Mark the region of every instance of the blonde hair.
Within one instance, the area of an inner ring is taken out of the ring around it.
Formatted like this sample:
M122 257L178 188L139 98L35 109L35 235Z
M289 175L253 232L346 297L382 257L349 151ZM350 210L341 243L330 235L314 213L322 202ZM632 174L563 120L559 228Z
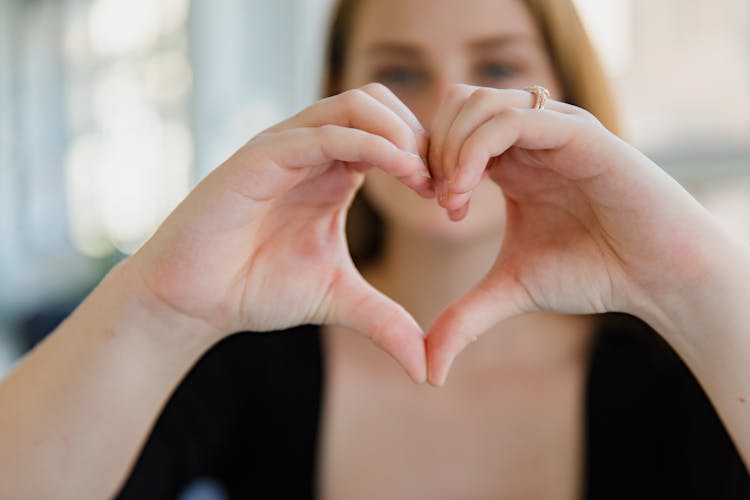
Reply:
M558 79L561 83L565 100L569 103L585 109L597 117L603 125L616 134L621 135L622 131L617 109L608 79L594 47L572 0L522 0L529 10L543 38ZM326 96L334 95L344 90L340 84L345 64L346 49L359 5L363 0L339 0L334 9L325 55L323 91ZM359 193L355 199L347 221L347 235L354 262L361 263L377 255L382 241L382 221Z
M619 135L622 131L618 112L609 81L597 54L572 0L523 0L538 26L543 37L557 76L562 85L566 101L592 113L611 131Z

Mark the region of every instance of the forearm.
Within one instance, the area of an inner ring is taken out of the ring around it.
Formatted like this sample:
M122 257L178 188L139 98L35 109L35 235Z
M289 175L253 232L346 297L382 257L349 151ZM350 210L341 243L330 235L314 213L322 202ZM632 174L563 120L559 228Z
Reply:
M114 270L73 314L51 336L24 359L0 386L0 481L4 497L19 499L100 499L112 496L124 479L160 410L173 389L202 353L210 347L213 337L200 330L205 327L186 318L161 316L143 304L130 278L120 266Z
M654 326L669 341L691 369L712 401L746 465L750 470L750 247L738 242L729 242L713 260L712 272L707 275L703 283L679 297L672 297L664 302L665 306L653 321Z

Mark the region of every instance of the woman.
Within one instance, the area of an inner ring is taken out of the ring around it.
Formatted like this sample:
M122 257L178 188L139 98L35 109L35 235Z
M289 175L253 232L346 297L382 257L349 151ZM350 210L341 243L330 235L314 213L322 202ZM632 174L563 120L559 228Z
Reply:
M331 89L337 93L253 138L198 186L135 255L114 269L77 311L0 386L0 436L0 482L10 498L105 498L122 489L122 498L171 498L195 476L217 476L235 496L350 498L580 498L656 497L739 498L749 494L747 471L697 383L659 337L667 341L698 377L746 461L750 453L746 379L750 376L750 345L746 331L750 254L665 173L571 102L588 108L610 123L586 82L600 83L587 44L560 31L582 32L569 2L506 0L365 0L343 2L331 52ZM345 213L366 172L363 193L384 219L384 247L361 271L352 264L344 236ZM164 410L128 482L127 477L170 393L199 358ZM405 383L397 365L365 337L391 355L416 383L428 381L440 389ZM656 332L629 316L590 316L616 310L644 319ZM514 89L543 84L551 95ZM236 331L271 332L298 326L292 332L229 334Z

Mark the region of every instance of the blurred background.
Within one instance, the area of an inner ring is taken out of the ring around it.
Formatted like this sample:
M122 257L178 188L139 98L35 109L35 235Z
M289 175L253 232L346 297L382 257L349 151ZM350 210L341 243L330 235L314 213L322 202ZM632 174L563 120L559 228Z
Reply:
M137 249L190 188L252 135L311 103L318 95L323 42L331 0L0 0L0 376L20 354L55 326L118 260ZM629 138L680 181L734 232L750 241L750 2L746 0L577 0L578 6L615 85Z

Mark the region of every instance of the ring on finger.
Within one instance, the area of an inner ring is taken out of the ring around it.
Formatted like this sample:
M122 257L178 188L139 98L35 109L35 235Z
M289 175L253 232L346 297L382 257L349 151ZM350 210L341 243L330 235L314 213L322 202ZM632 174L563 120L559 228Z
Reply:
M539 85L535 85L522 89L529 92L534 96L534 102L531 109L543 110L547 99L550 95L550 92L546 88Z

